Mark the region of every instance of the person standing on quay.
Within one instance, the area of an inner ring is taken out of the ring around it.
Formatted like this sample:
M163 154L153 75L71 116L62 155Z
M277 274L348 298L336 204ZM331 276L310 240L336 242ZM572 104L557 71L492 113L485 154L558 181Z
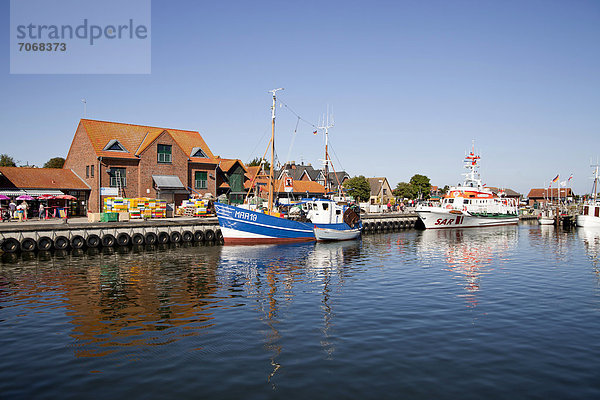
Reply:
M40 202L39 209L39 220L45 219L44 218L44 216L45 208L43 204L43 203Z
M28 205L26 201L23 201L21 204L23 212L23 218L26 222L27 221Z
M17 215L16 214L17 207L13 200L11 200L9 205L9 209L11 218L16 218Z

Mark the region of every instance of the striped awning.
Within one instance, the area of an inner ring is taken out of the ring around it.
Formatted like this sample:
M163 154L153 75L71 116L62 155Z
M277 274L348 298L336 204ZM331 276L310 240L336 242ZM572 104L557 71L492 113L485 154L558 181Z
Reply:
M22 195L27 194L24 190L14 189L0 189L0 194L7 196L18 196Z
M26 194L30 195L35 197L45 195L61 195L65 194L62 191L54 189L26 189Z
M13 197L17 197L21 195L29 195L33 197L37 197L43 195L61 195L65 194L60 190L54 189L0 189L0 194L7 196Z

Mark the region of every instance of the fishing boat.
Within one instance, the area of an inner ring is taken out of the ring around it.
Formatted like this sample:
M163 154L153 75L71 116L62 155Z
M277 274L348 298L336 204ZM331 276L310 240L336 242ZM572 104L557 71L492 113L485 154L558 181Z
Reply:
M597 193L599 188L598 183L600 182L599 173L599 165L597 164L591 166L595 168L595 172L593 177L592 194L591 198L583 205L582 213L576 216L576 225L579 227L600 227L600 199L598 199Z
M502 192L496 194L483 184L478 172L480 156L475 154L474 144L471 151L465 158L465 167L469 171L465 174L465 181L460 185L450 188L438 206L418 204L416 212L426 229L446 229L453 228L510 225L518 223L518 202L514 199L504 197Z
M268 193L267 207L263 210L255 205L246 204L236 206L220 203L215 203L215 208L225 244L256 244L312 241L316 240L315 228L339 231L344 231L358 229L362 227L359 214L347 205L339 204L329 199L305 199L291 206L302 209L301 218L292 218L290 213L286 214L277 208L274 200L275 190L274 178L275 128L276 92L283 89L276 89L269 91L273 94L272 113L272 133L270 142L271 158L269 174L267 183Z
M542 210L542 211L538 216L538 223L541 225L554 225L555 221L555 218L552 212L552 210L546 209L547 210Z

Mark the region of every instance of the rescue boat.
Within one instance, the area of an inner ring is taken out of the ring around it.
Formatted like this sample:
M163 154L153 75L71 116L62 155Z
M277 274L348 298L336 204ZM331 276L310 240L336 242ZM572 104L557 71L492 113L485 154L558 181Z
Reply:
M441 229L475 227L509 225L518 224L518 204L517 200L505 197L501 190L497 194L485 187L478 172L480 156L475 154L474 145L472 150L465 158L465 167L469 171L465 174L465 179L463 183L455 187L450 188L439 205L421 204L417 205L416 212L426 229Z

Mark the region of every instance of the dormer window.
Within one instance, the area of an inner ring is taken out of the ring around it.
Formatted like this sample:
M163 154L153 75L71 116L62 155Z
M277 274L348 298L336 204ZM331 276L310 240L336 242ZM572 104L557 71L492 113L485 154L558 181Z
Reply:
M209 158L203 150L199 147L195 147L192 149L191 156L192 157Z
M171 163L172 161L172 146L170 145L158 144L157 146L158 160L159 163Z
M127 152L127 150L115 139L111 139L107 144L103 149L103 150L108 151L114 151Z

